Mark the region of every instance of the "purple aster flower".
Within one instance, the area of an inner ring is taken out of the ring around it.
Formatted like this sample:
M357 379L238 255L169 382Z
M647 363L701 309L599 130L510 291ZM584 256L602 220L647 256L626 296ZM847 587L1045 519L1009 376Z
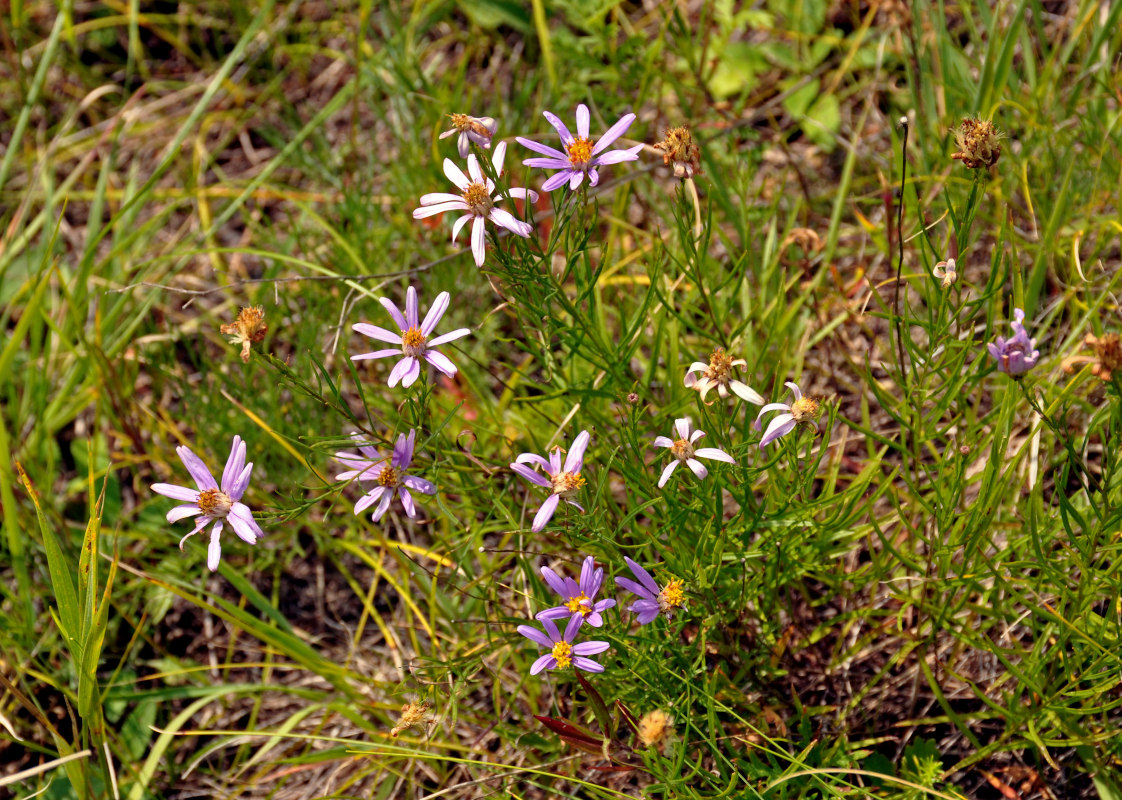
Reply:
M529 482L550 489L552 493L540 507L533 520L532 531L539 532L551 519L561 499L583 511L583 507L571 499L587 481L579 474L583 464L583 457L591 438L587 431L581 431L575 439L562 464L560 447L554 447L548 460L538 454L524 453L516 457L516 462L509 464L511 468ZM544 469L547 476L543 476L525 464L536 464Z
M416 511L410 490L431 495L436 493L436 485L425 479L405 474L412 460L416 434L414 429L407 434L399 434L388 464L374 447L363 448L364 453L372 450L375 459L357 473L359 480L376 480L379 485L362 497L355 505L354 512L357 516L374 503L378 504L372 516L374 522L378 522L386 512L395 494L399 497L406 514L412 519L416 519ZM352 473L341 473L338 478ZM361 459L352 459L358 465Z
M549 567L541 567L541 573L547 584L564 600L564 604L537 613L536 618L540 620L551 620L574 616L581 617L591 626L600 627L603 623L602 612L616 605L615 600L607 599L597 602L593 599L603 584L604 568L594 568L594 559L590 556L583 561L579 583L568 577L562 578Z
M800 389L795 383L789 381L784 384L793 392L795 400L790 404L780 403L770 403L760 408L755 425L758 431L762 426L761 419L764 414L773 411L782 410L783 412L772 419L760 442L761 450L777 439L790 433L800 423L814 423L820 412L819 402L803 395Z
M1030 339L1023 324L1025 313L1021 308L1014 308L1014 320L1011 324L1015 335L1007 340L999 335L994 342L988 344L988 350L998 363L998 370L1013 376L1021 375L1033 367L1039 359L1040 351L1035 349L1036 339Z
M690 433L691 423L690 418L686 417L675 420L675 430L678 436L676 440L660 435L653 441L653 446L669 448L673 459L663 470L658 485L660 489L665 485L676 468L680 464L686 464L700 480L708 476L707 468L695 459L704 458L735 464L735 460L728 454L717 448L695 448L694 444L707 434L697 429Z
M421 324L419 320L417 292L411 285L407 290L405 315L389 298L384 297L379 300L401 332L397 333L366 323L357 323L352 326L355 331L380 341L400 346L357 355L350 357L355 361L391 357L400 354L404 356L389 373L388 385L392 388L400 381L404 389L413 384L421 374L421 357L448 377L454 376L458 370L447 357L431 348L447 343L467 335L471 332L467 327L429 339L435 328L448 307L450 300L449 292L441 292Z
M424 195L420 198L421 207L413 211L414 220L446 212L463 211L469 212L458 218L453 226L452 236L453 243L464 225L472 219L471 245L476 265L482 267L485 257L485 223L487 219L523 238L529 237L533 230L531 225L517 219L509 212L495 207L495 184L483 174L474 154L468 154L467 159L468 175L464 174L450 159L444 159L444 174L462 191L461 195L446 193L432 193ZM496 176L502 174L507 144L501 141L495 148L492 162ZM528 189L511 188L506 191L512 198L529 199L531 203L538 199L537 193Z
M575 614L570 619L562 635L552 619L541 619L545 633L532 626L520 625L517 629L520 634L550 651L536 660L530 668L530 675L536 675L545 669L563 669L570 666L589 672L603 672L605 667L587 657L607 650L611 645L604 641L588 641L573 645L572 642L584 620L583 615Z
M497 130L497 123L494 118L486 117L478 118L463 114L448 114L453 128L440 134L439 138L443 139L458 133L457 144L458 152L461 158L467 158L470 151L470 144L474 143L484 148L490 148L491 140Z
M661 588L644 568L626 556L624 560L638 582L624 577L616 577L615 582L621 587L636 595L638 599L627 609L636 614L640 625L645 625L654 620L662 612L668 619L672 617L673 610L682 606L685 598L682 579L674 578Z
M727 398L730 390L737 396L746 401L758 405L763 405L765 401L755 390L733 377L733 369L746 366L747 362L743 359L734 359L724 353L723 349L719 348L710 354L709 363L693 362L685 374L684 385L688 388L694 388L698 390L704 403L706 393L715 387L721 400ZM707 405L713 404L710 400Z
M201 516L195 527L181 539L179 545L181 551L186 540L213 522L207 562L208 567L212 572L218 568L221 554L220 536L225 522L229 522L236 534L250 545L265 535L255 521L249 508L240 501L248 486L253 464L246 462L246 445L240 436L234 436L231 450L219 485L201 459L185 446L176 447L176 451L198 488L194 489L170 484L158 483L151 486L153 492L185 502L167 513L167 521L172 523L188 517Z
M637 117L632 113L625 114L596 141L589 137L590 114L587 106L582 103L576 108L577 137L573 136L557 116L547 111L542 113L560 136L564 152L523 137L516 137L516 141L531 150L546 157L524 159L523 164L527 166L561 170L549 178L542 186L543 191L550 192L568 182L571 189L576 189L587 174L591 187L598 184L598 167L618 163L637 160L642 144L627 149L604 152L606 148L624 134Z

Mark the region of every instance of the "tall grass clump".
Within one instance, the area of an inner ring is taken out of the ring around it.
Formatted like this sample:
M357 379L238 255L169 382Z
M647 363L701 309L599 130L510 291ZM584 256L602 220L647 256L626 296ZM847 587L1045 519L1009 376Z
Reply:
M1122 330L1117 305L1120 255L1119 8L1098 3L658 4L505 3L221 5L205 1L178 5L12 3L0 42L0 392L0 786L17 798L350 797L1121 798L1119 534L1122 517Z

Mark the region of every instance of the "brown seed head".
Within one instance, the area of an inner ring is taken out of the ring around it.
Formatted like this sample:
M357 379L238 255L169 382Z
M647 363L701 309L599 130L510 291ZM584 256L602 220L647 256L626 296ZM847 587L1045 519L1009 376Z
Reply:
M391 737L397 737L401 732L430 721L428 712L432 704L426 700L411 703L407 703L402 706L400 719L390 732Z
M655 149L662 151L664 165L673 165L674 175L680 178L690 178L694 175L702 173L700 162L700 150L687 127L670 128L666 131L664 140L654 145Z
M1073 373L1077 364L1092 363L1091 372L1105 382L1111 381L1114 373L1122 369L1122 337L1115 333L1106 333L1101 338L1089 333L1085 338L1084 343L1093 350L1093 356L1075 355L1065 360L1064 367L1066 372Z
M267 330L267 325L264 320L264 312L262 307L258 306L242 307L234 323L221 325L219 330L222 334L231 336L230 343L242 345L241 357L244 362L248 363L251 352L251 344L261 342L265 337Z
M803 396L796 400L792 404L790 412L796 423L809 422L816 420L820 412L820 406L818 401L807 396Z
M990 121L971 118L965 118L955 132L955 144L959 151L951 155L952 159L961 160L964 166L973 169L987 168L993 166L998 160L1001 154L1000 140L1005 136Z
M637 733L640 743L645 747L656 747L661 750L673 737L673 717L663 711L657 709L644 714L639 720Z

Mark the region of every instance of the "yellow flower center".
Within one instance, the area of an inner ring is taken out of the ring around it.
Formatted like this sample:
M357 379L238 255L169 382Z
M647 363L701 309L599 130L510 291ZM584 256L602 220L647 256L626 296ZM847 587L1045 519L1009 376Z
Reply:
M486 185L481 183L471 183L463 192L462 196L464 201L475 216L487 216L490 212L493 206L493 202L489 191Z
M791 415L797 423L808 422L817 419L820 411L819 402L809 397L803 396L794 402L791 407Z
M470 129L472 126L471 117L466 114L453 113L448 115L454 128L462 131Z
M397 471L391 466L384 466L380 472L377 478L379 485L386 487L393 488L397 486L399 482L399 477Z
M586 618L593 610L590 598L582 591L579 595L573 597L565 603L565 607L572 613L580 613Z
M710 354L710 362L705 374L711 381L718 383L726 383L730 380L733 364L733 359L726 355L723 349L719 349Z
M586 482L579 472L560 472L552 476L551 480L553 493L563 497L568 497L574 495L584 486Z
M674 457L683 462L694 456L695 450L691 443L685 439L679 439L671 446L670 451Z
M197 504L204 514L211 517L217 517L222 518L226 517L232 506L233 502L231 498L225 493L218 489L209 489L200 492L198 497Z
M572 647L567 641L561 641L554 644L552 651L552 656L556 659L558 668L566 668L572 663Z
M682 606L684 602L684 597L683 580L675 578L669 581L659 594L658 599L660 610L665 613L671 610Z
M402 338L402 350L404 355L415 357L420 357L425 353L427 340L423 333L418 328L412 327L403 333Z
M566 150L571 165L575 167L582 167L590 160L594 144L592 140L578 136L575 140L566 146Z

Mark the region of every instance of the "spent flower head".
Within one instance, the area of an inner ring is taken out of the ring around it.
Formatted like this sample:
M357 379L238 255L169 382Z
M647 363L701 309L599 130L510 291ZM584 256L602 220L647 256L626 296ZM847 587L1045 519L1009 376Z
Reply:
M246 462L246 445L240 436L235 435L230 453L219 484L201 459L185 446L176 447L176 451L198 489L163 483L152 484L153 492L185 502L166 513L167 521L171 523L197 515L199 519L193 530L180 539L179 546L181 551L186 540L213 522L207 560L208 569L215 571L220 563L221 551L220 537L225 523L229 523L237 535L251 545L265 535L254 519L249 508L240 501L248 486L253 464Z
M541 574L552 590L562 597L563 604L540 612L535 617L540 620L549 619L555 620L576 616L582 617L590 626L599 627L603 624L602 612L616 605L615 600L607 599L596 601L595 597L603 583L604 568L596 568L593 556L587 556L582 565L579 583L568 577L562 578L555 571L548 567L541 567Z
M531 225L516 218L509 212L496 206L495 183L484 175L474 153L467 156L467 175L449 159L444 159L444 173L462 193L429 193L420 198L421 207L412 211L415 220L446 212L463 211L467 213L457 219L452 228L452 241L455 242L459 232L468 221L472 221L471 246L476 265L481 268L485 259L485 224L487 220L523 238L529 237L533 230ZM495 148L492 162L495 174L502 175L507 143L501 141ZM518 188L505 190L510 197L536 202L538 195L534 191Z
M957 150L950 158L962 161L963 165L972 169L990 168L998 161L1002 150L1000 142L1005 135L995 127L991 121L972 118L965 118L955 130L955 142Z
M675 419L675 430L676 438L661 436L655 438L653 446L669 448L672 459L662 472L658 485L661 490L679 464L686 464L699 480L708 476L708 469L696 459L705 458L735 464L735 460L729 454L717 448L695 448L695 443L707 434L699 430L691 430L691 422L689 417Z
M482 148L490 148L491 141L497 129L497 123L495 119L490 117L483 117L479 118L460 113L453 113L448 115L452 128L440 134L440 140L457 134L457 145L458 153L461 158L467 158L470 152L470 144L474 143Z
M655 748L661 751L666 745L675 740L673 716L659 709L655 709L643 715L638 722L637 735L642 746Z
M760 408L755 425L758 430L762 428L762 418L764 414L777 410L783 412L772 418L758 446L762 449L775 440L788 434L800 424L805 423L815 426L821 410L820 403L811 397L804 396L797 384L789 381L784 384L792 391L794 398L791 404L779 403L770 403Z
M378 485L362 497L355 505L354 512L356 516L372 505L378 503L371 518L377 523L386 512L395 495L399 498L405 513L412 519L416 519L416 510L410 490L429 495L436 494L437 486L430 481L407 473L413 457L416 434L416 430L410 430L408 434L399 435L389 459L384 458L374 447L359 448L367 458L361 459L342 453L335 456L351 456L344 464L359 469L341 473L336 478L355 477L361 481L376 481Z
M430 713L431 701L425 700L405 703L402 707L399 719L390 732L390 736L395 738L402 732L417 726L423 726L432 721Z
M584 508L572 499L587 482L580 472L583 467L583 458L591 437L587 431L582 431L576 436L562 463L562 448L556 447L551 451L548 459L533 453L520 454L510 468L531 483L550 489L551 493L534 516L531 531L540 532L552 517L561 499L583 512ZM541 466L546 474L542 475L526 464Z
M660 613L665 614L666 618L671 618L675 609L682 607L685 599L683 581L677 578L671 579L664 587L660 587L643 567L626 556L624 560L637 580L617 576L614 581L622 588L636 595L637 599L628 610L636 614L639 625L645 625L657 618Z
M998 370L1013 376L1019 376L1035 366L1041 353L1036 348L1036 339L1029 337L1023 323L1025 312L1019 308L1014 308L1014 321L1010 324L1015 334L1008 339L1000 336L987 345L990 354L997 360Z
M655 149L661 151L664 165L672 165L675 177L684 178L691 178L696 174L701 174L700 151L687 127L682 126L666 130L664 140L654 145Z
M251 344L263 342L268 328L264 320L264 312L261 306L242 307L233 323L220 325L220 330L222 334L231 336L230 343L241 345L241 359L247 364L251 354Z
M448 292L441 292L422 322L419 317L417 291L411 286L407 289L405 314L387 297L380 298L380 302L390 315L400 332L396 333L368 323L358 323L352 326L355 331L380 341L396 345L395 347L352 356L353 361L391 357L401 354L403 358L391 370L387 384L392 388L400 381L404 388L411 386L421 374L421 358L449 377L453 377L458 370L446 356L432 348L455 340L469 334L469 329L463 328L429 339L449 305L450 297Z
M694 388L698 390L703 401L707 393L715 387L721 400L727 398L730 390L737 396L746 401L758 405L763 405L765 401L759 393L733 376L733 370L746 366L747 362L743 359L735 359L727 355L721 347L710 354L709 363L693 362L685 373L684 384L687 388ZM706 405L712 405L711 400Z
M517 629L519 633L537 644L547 648L549 652L539 657L530 668L530 675L536 675L544 670L564 669L570 666L589 672L603 672L605 667L588 657L602 652L610 647L610 643L603 641L588 641L572 644L584 620L580 614L570 617L563 633L559 632L557 625L549 618L541 620L545 633L535 627L520 624Z
M568 182L570 189L577 189L587 175L591 187L598 184L598 167L637 160L642 144L626 149L606 151L607 147L624 134L637 117L631 112L622 117L597 140L590 138L590 113L586 105L582 103L576 109L577 136L573 136L561 120L549 111L542 113L559 135L565 152L523 137L516 137L516 141L544 157L532 157L524 160L523 164L528 166L559 170L542 184L543 191L550 192Z
M1116 333L1107 333L1100 337L1088 333L1084 340L1084 344L1092 349L1093 355L1075 355L1065 359L1063 366L1065 371L1070 374L1074 372L1077 364L1092 363L1091 373L1105 382L1110 382L1114 374L1122 370L1122 338Z

